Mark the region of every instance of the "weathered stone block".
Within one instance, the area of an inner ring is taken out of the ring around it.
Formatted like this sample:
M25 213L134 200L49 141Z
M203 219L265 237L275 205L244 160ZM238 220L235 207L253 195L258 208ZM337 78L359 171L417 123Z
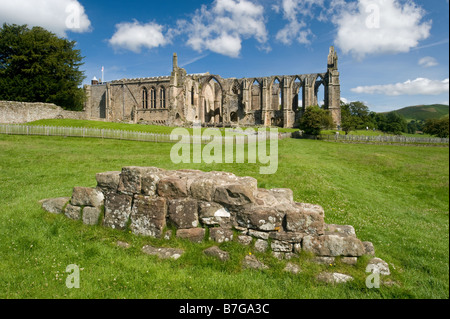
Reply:
M217 246L213 246L203 251L205 255L210 256L217 258L222 261L226 261L230 259L230 256L228 252L222 250L218 247Z
M356 233L354 227L349 225L343 225L329 224L325 224L325 232L326 232L331 234L336 233L342 234L348 236L356 237Z
M154 198L138 195L140 196L135 196L135 198L131 214L131 220L130 229L134 234L159 238L163 235L163 230L166 225L167 205L165 198Z
M98 225L100 217L102 210L100 207L84 207L82 214L82 219L84 224L87 225Z
M157 194L157 187L159 182L163 175L162 173L155 173L147 172L142 175L141 180L141 191L143 195L150 196L156 196Z
M323 272L318 275L317 278L319 281L331 284L340 284L352 281L355 279L353 277L348 275L339 273L335 273Z
M85 206L98 207L102 206L104 201L104 197L103 193L99 190L95 188L75 187L73 190L73 196L72 194L71 204L75 206Z
M142 177L147 174L156 173L161 172L161 169L154 167L124 167L120 175L120 180L118 190L120 193L129 195L140 194L142 190Z
M70 197L61 197L59 198L48 199L42 200L40 201L41 207L46 211L53 214L62 214L63 212L64 207L68 204L71 199Z
M173 248L160 248L154 247L147 245L142 248L142 250L145 254L158 256L159 258L164 259L172 259L176 260L181 257L184 253L184 250Z
M188 229L178 229L176 233L176 237L182 239L186 239L196 243L202 243L205 238L205 236L206 230L202 228L192 228Z
M364 248L365 246L365 255L374 256L375 256L375 251L373 243L366 241L364 243L363 241Z
M364 246L360 240L356 238L350 236L332 235L324 235L319 237L308 235L303 238L302 245L303 250L311 252L318 256L325 256L336 257L338 256L355 257L363 256L365 251Z
M260 206L265 206L276 207L279 203L278 201L272 192L266 189L261 189L260 187L255 193L255 203Z
M252 241L252 237L251 236L243 235L239 235L237 239L239 243L246 246L250 245Z
M276 240L292 243L301 243L302 240L305 235L304 233L292 232L273 232L269 233L269 238Z
M256 206L247 206L240 210L236 215L236 220L239 225L246 228L263 231L277 231L281 229L284 216L282 213L278 212L275 208L269 207Z
M260 261L254 256L253 255L251 256L246 256L244 259L243 264L243 268L246 269L254 269L261 270L268 269L269 267Z
M188 192L186 179L183 179L176 176L172 176L163 178L159 181L157 191L159 196L173 199L180 198L184 198L188 197Z
M267 251L269 247L269 245L267 241L266 240L258 239L257 239L255 243L254 247L257 252L261 252L262 253Z
M374 258L370 260L368 265L366 269L372 272L373 273L378 273L382 275L389 275L391 274L389 266L389 264L383 260L379 258Z
M293 250L293 246L291 243L275 240L274 239L271 243L271 247L272 251L279 252L292 252Z
M169 201L168 210L168 214L169 220L173 225L179 229L183 229L194 228L198 227L199 223L198 216L198 208L197 201L192 199L177 199Z
M251 229L248 230L248 235L249 235L255 238L259 239L268 240L269 238L270 233L268 232L258 231Z
M228 209L224 208L222 205L212 202L213 203L207 202L198 202L199 214L199 218L202 223L209 226L213 226L218 225L224 227L231 228L231 215Z
M218 243L229 242L233 240L233 231L229 229L219 228L210 228L209 240L212 240L218 242Z
M286 213L286 230L292 232L296 232L308 234L318 236L324 234L324 217L316 212L299 212L294 210Z
M102 225L115 229L123 230L126 229L130 217L132 206L132 196L127 195L123 194L110 194L106 196L105 203L105 217Z
M65 216L71 219L76 220L80 220L81 218L81 207L70 205L72 204L68 204L66 207L65 212Z
M228 207L234 208L238 206L241 206L255 202L254 193L253 189L249 188L246 184L231 184L230 185L220 186L216 188L214 196L214 201Z
M277 189L271 189L270 191L272 195L276 198L279 203L285 203L290 204L294 203L293 195L293 191L290 189L283 188L279 188Z
M116 192L118 188L120 180L120 176L121 172L117 171L113 171L115 172L108 172L100 173L96 174L97 186L97 188L101 189L104 193Z
M190 192L192 197L198 200L203 201L210 202L214 200L215 186L216 188L217 182L217 181L213 179L209 178L198 178L191 183L190 188Z

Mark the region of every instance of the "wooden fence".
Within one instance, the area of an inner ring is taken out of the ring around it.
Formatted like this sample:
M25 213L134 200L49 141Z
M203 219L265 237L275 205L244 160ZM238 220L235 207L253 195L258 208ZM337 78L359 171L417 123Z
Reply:
M155 133L121 130L99 129L93 128L71 127L41 126L13 125L11 124L0 124L0 134L15 135L42 136L55 136L72 137L93 138L112 139L161 143L177 143L181 141L186 141L186 143L208 144L214 140L214 136L209 135L195 136L171 136L171 134L159 134ZM286 138L291 137L290 133L274 134L268 132L261 135L266 135L261 138L260 135L226 136L222 136L221 142L239 144L246 144L263 140Z
M443 138L421 137L416 137L394 136L382 136L384 135L376 136L348 135L323 135L317 138L319 139L329 141L346 141L350 142L373 143L388 143L411 144L449 144L449 138Z

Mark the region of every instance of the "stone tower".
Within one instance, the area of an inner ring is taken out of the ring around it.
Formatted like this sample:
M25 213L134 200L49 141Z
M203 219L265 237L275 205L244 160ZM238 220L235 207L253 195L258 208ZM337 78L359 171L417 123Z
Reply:
M338 57L334 47L332 46L330 49L328 57L327 76L326 100L326 104L331 114L336 127L341 127L341 119L340 96L340 75L338 69Z

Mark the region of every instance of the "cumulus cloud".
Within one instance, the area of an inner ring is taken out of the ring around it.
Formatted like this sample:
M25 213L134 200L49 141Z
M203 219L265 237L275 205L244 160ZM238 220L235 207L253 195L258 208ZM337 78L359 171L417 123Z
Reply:
M437 60L435 58L428 56L427 57L421 58L418 63L419 65L428 68L426 67L430 67L437 66L438 64Z
M403 53L408 52L412 48L416 47L420 41L429 37L432 22L428 21L422 22L425 12L412 1L401 2L398 0L357 0L359 1L350 3L346 6L341 6L340 11L332 20L337 26L337 35L334 43L345 53L349 53L360 60L369 54Z
M418 78L411 81L411 80L401 83L383 85L367 86L361 86L350 90L355 93L374 94L386 95L390 96L411 95L438 95L442 94L449 93L449 80L448 78L442 81L435 80L431 80L426 78Z
M76 0L14 0L12 1L0 1L0 23L17 24L19 25L26 24L30 27L39 26L44 28L62 37L67 37L67 31L81 33L86 32L91 30L91 22L86 14L83 6Z
M283 44L290 45L295 41L302 44L308 44L312 41L310 39L314 34L308 26L305 19L314 17L314 7L323 7L325 0L281 0L281 6L275 5L271 7L276 13L282 11L284 19L288 21L284 28L283 28L277 32L276 39Z
M132 51L139 54L144 47L150 49L165 45L170 42L169 37L164 35L163 32L164 27L152 22L143 24L135 20L134 22L126 22L117 24L115 33L109 41L111 46L116 49L123 49Z
M243 40L251 38L255 38L263 48L267 49L266 43L268 36L264 20L264 7L247 0L215 0L211 7L204 5L196 11L191 21L181 20L177 23L178 29L187 34L188 38L187 43L190 47L199 52L207 50L235 58L240 55Z

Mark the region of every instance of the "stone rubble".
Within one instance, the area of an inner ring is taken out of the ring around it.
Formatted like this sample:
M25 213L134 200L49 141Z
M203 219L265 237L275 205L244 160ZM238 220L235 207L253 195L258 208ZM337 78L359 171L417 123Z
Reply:
M170 171L154 167L124 167L121 172L105 172L96 175L97 188L75 187L71 198L57 198L39 201L43 209L54 214L64 214L69 218L82 221L87 225L96 225L100 223L104 227L131 232L135 235L168 239L172 238L172 231L166 228L171 226L176 237L198 243L209 240L218 244L235 241L247 246L253 245L256 252L270 251L277 259L291 259L303 251L314 254L318 263L333 264L337 256L345 264L355 265L362 255L375 255L374 244L358 240L354 227L346 225L325 224L325 210L319 205L295 202L292 189L262 189L257 186L257 180L251 177L239 177L231 173L221 172L204 172L196 170L184 170ZM183 252L146 246L142 250L148 254L155 254L163 258L179 258ZM374 258L371 263L383 274L390 273L388 265ZM261 265L256 266L255 256L247 256L243 267L258 268L266 268ZM341 277L333 275L332 281L339 282Z

